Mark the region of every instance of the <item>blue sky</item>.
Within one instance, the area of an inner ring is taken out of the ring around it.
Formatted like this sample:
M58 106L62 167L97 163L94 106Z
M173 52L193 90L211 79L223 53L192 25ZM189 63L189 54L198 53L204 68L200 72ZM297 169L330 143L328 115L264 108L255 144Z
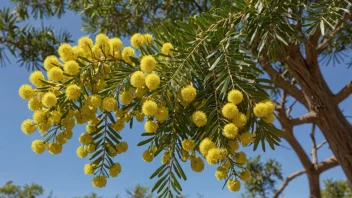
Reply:
M115 159L122 164L122 173L116 178L109 180L105 189L94 189L91 184L91 176L84 175L83 170L84 164L88 163L88 159L79 159L76 155L76 149L79 145L78 138L84 127L80 126L75 128L73 138L64 146L61 154L54 156L46 152L42 155L36 155L30 148L32 140L41 138L38 133L27 137L20 131L20 124L24 119L31 118L32 114L27 107L27 102L18 97L18 89L20 85L28 83L29 72L24 68L20 68L15 59L10 56L11 64L4 68L0 68L0 88L3 92L0 105L0 121L2 128L0 142L0 154L1 158L0 169L0 186L9 180L13 180L16 184L22 184L34 182L43 185L48 192L53 189L55 197L66 197L81 196L94 191L105 197L112 197L117 193L125 195L125 189L132 187L138 183L145 186L152 186L156 180L149 180L149 176L161 164L160 159L156 159L151 163L144 163L140 156L145 148L136 146L142 139L140 135L143 131L143 125L137 122L132 129L125 129L120 133L130 146L128 152L117 157ZM203 194L205 198L215 198L240 197L240 193L231 193L226 189L222 190L223 183L216 180L214 176L215 167L206 166L202 174L191 172L189 162L182 164L188 177L187 181L182 183L184 194L191 198L196 197L197 193ZM284 176L288 175L303 168L293 151L279 147L274 151L269 150L265 152L259 151L253 152L251 147L245 149L250 157L261 155L263 160L270 158L274 158L282 163ZM335 93L351 80L352 71L344 65L330 66L322 66L322 71L331 88ZM80 30L80 17L68 11L62 19L55 19L42 22L46 25L52 25L58 30L65 29L71 32L75 41L81 36L87 35ZM301 197L308 197L308 184L305 174L292 181L284 192L284 197L292 198ZM309 153L312 145L309 137L310 126L300 126L295 129L296 138ZM322 174L322 178L346 179L339 167ZM346 115L352 115L351 97L340 104ZM327 145L319 151L319 159L321 160L332 155ZM293 117L306 113L302 107L298 106L293 112ZM324 139L319 131L317 138L318 143ZM9 5L8 1L0 0L1 5ZM32 25L40 25L40 21L33 21ZM128 41L124 39L124 44L128 46ZM282 145L289 146L284 140Z

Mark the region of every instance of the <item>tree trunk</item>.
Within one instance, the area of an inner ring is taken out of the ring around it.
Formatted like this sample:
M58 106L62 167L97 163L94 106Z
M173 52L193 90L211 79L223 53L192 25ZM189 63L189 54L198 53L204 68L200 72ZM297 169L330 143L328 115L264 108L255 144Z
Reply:
M319 173L313 172L307 172L307 175L309 183L310 194L310 198L321 198L321 192L319 178Z
M317 125L321 130L333 153L340 164L349 182L352 182L352 127L337 105L339 104L335 100L335 95L332 93L322 75L318 64L316 55L308 53L305 60L297 47L296 53L291 53L286 62L291 73L297 81L303 92L305 99L307 102L306 106L308 110L315 113L316 115L315 121Z
M326 110L322 111L317 114L318 118L318 125L325 137L332 151L342 168L348 179L351 184L352 180L352 137L351 139L352 128L350 124L342 114L343 113L336 107L335 111Z

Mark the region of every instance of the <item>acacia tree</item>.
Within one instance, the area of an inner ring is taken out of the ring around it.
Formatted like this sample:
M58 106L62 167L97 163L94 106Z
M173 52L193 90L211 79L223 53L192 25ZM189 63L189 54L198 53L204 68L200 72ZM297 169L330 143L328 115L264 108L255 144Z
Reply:
M215 74L222 77L225 87L230 84L238 86L237 82L232 82L238 71L227 65L232 64L238 64L249 61L257 61L261 67L270 77L275 86L281 90L282 100L277 102L277 115L285 133L284 137L296 151L305 169L292 176L307 173L311 188L311 195L320 197L319 176L321 172L337 165L335 157L324 160L319 164L313 152L313 161L311 162L307 155L293 135L293 126L306 123L312 123L320 128L330 145L333 140L334 146L330 146L335 155L339 147L349 148L347 143L340 145L336 145L336 140L330 129L336 124L332 119L325 118L319 114L327 115L328 110L338 117L343 116L338 108L337 103L348 97L351 92L351 88L349 84L335 96L329 90L319 71L318 56L336 54L348 48L349 44L347 38L350 26L347 22L349 18L349 4L344 1L335 1L326 8L326 1L316 2L291 1L287 2L271 1L267 2L257 1L248 2L242 1L222 1L222 5L217 5L210 11L185 23L179 22L177 26L166 24L153 31L160 41L171 41L177 48L187 55L183 56L184 61L176 71L181 71L190 65L196 68L196 64L211 64L209 70L215 70ZM306 115L293 120L289 115L290 107L286 107L286 97L292 97L305 106L310 113ZM233 52L240 49L242 53L250 57L249 60L233 58ZM339 124L346 132L351 127L344 116L342 121L344 125ZM331 102L326 108L328 96L334 98L334 109ZM345 167L345 172L350 156L344 156ZM318 148L313 137L313 151ZM226 71L231 69L226 77L221 71ZM230 13L227 17L221 15L221 12ZM323 94L323 87L325 92L320 99L317 94ZM312 88L313 85L321 88L319 92L317 88ZM257 136L255 140L265 139ZM216 17L223 17L218 22ZM181 33L188 34L188 39ZM303 68L297 69L300 63ZM96 14L101 17L106 14ZM179 31L180 34L170 34ZM191 57L194 62L188 62ZM256 82L266 82L261 79ZM292 177L290 177L285 181L290 181ZM318 79L318 83L313 80ZM337 159L341 162L341 157Z

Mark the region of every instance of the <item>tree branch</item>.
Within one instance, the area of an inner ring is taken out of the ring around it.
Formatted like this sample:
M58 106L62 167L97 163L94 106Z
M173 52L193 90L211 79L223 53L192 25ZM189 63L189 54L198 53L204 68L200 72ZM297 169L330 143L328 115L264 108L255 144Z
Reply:
M330 157L317 164L317 168L318 174L319 174L332 168L338 166L338 163L335 157L333 156ZM290 181L306 172L306 169L302 169L302 170L296 172L287 177L280 187L275 193L273 197L276 198L280 197L279 196L287 186Z
M305 169L303 169L301 170L296 172L287 177L283 183L282 183L280 187L275 193L273 197L276 198L280 197L279 196L287 186L290 181L299 176L305 173Z
M294 119L291 119L290 122L293 126L309 123L314 123L316 117L316 113L312 112L309 112L309 113Z
M310 135L312 142L312 150L311 152L313 165L316 166L318 161L317 152L317 147L315 137L315 124L312 124L312 127Z
M301 90L299 90L296 86L292 85L281 76L280 73L275 70L272 66L270 62L268 57L264 54L258 59L258 61L264 71L268 74L275 85L276 86L282 89L288 91L286 92L305 106L307 107L307 103Z
M320 143L317 147L317 150L321 148L321 147L327 143L327 141L325 139L324 141Z
M352 81L350 82L344 87L335 95L334 100L335 104L338 104L344 100L352 94Z
M316 49L318 53L321 53L328 45L331 40L343 27L343 23L344 21L349 19L351 14L352 8L352 7L349 8L350 12L349 13L345 13L345 14L339 21L335 26L333 30L326 35L319 44Z
M322 161L317 165L317 169L318 173L321 173L325 171L334 167L338 166L339 164L336 158L334 157L336 156L332 156Z

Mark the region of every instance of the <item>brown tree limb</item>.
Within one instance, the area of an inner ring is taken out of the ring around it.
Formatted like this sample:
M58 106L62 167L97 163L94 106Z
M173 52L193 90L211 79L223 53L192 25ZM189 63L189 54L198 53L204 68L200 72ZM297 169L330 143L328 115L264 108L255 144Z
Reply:
M310 135L312 142L312 150L311 152L313 165L316 166L318 161L317 150L316 140L315 137L315 124L312 124L312 127Z
M258 59L258 61L264 71L268 74L275 85L276 86L286 91L288 91L286 92L305 106L307 107L307 103L301 90L300 90L295 86L291 84L283 78L282 77L279 72L276 71L272 66L268 57L264 54Z
M317 151L319 149L327 143L327 141L325 139L324 141L320 143L317 147Z
M335 167L339 165L335 157L333 156L330 157L317 164L317 170L318 174L321 174L323 172ZM275 193L273 197L276 198L280 197L279 196L288 185L290 181L299 176L307 172L305 168L294 173L287 177L281 185L280 187Z
M301 169L303 170L300 170L292 174L286 178L279 188L275 193L273 197L276 198L280 197L279 196L287 186L290 181L299 176L305 173L305 169Z
M327 170L335 167L339 165L339 164L336 158L334 157L336 156L332 156L320 162L317 166L317 172L320 173L321 173Z
M314 122L316 118L316 113L312 112L310 112L297 118L293 119L290 120L291 125L295 126L298 125L310 123L314 123Z
M352 7L349 8L350 12L349 13L345 13L345 14L338 22L335 26L333 30L328 33L322 40L319 44L316 49L318 53L321 53L328 45L331 40L343 27L343 25L344 21L349 19L351 14L352 8Z
M338 104L344 100L352 94L352 81L350 82L344 87L335 95L334 100L335 104Z

